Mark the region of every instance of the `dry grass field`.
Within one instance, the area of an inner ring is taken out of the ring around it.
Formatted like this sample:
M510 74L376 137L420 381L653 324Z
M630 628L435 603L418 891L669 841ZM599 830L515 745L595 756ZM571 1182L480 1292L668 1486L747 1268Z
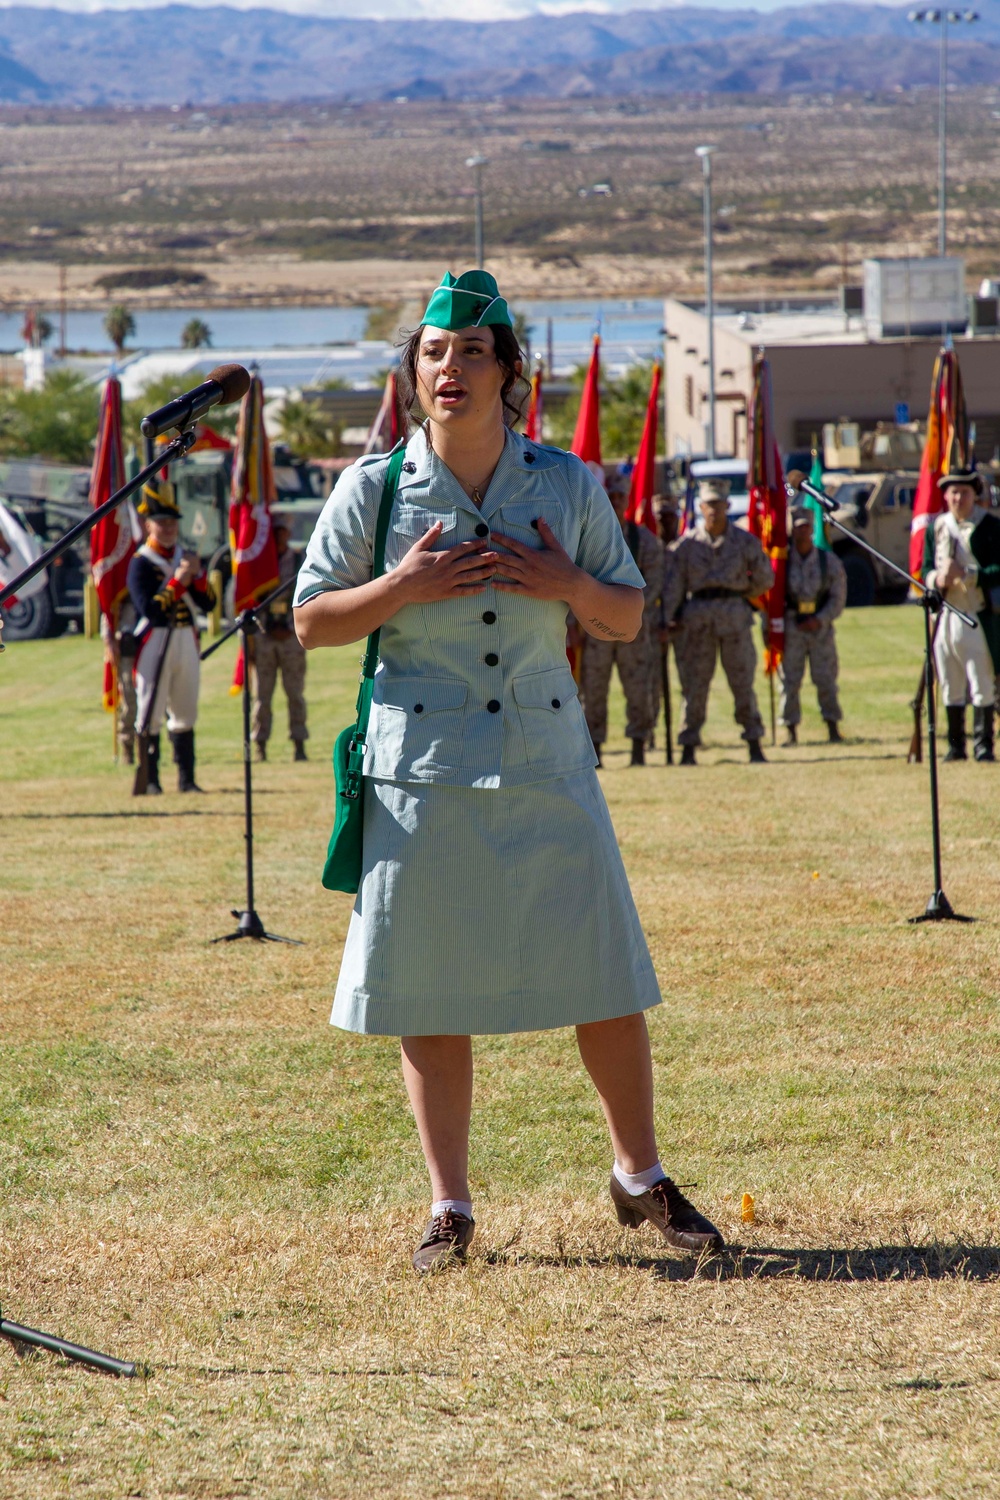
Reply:
M467 259L472 247L472 180L464 162L472 149L485 153L486 237L491 261L516 296L633 295L701 287L701 179L693 148L703 140L716 141L717 271L721 290L837 286L845 270L856 279L864 254L934 253L936 242L936 98L920 92L879 96L846 95L444 103L112 111L7 108L0 117L0 300L52 299L57 262L65 262L72 304L112 301L96 279L121 266L195 271L207 280L126 294L129 301L325 300L348 303L410 294L405 268L386 279L376 264L387 259L417 262L422 292L427 265ZM950 106L951 249L968 257L970 274L995 273L994 251L1000 219L995 190L1000 148L994 111L1000 100L996 89L967 89ZM612 196L580 196L599 182L612 185Z
M100 647L77 638L13 647L0 659L0 744L2 1063L0 1070L0 1295L5 1315L149 1364L145 1378L120 1382L0 1345L0 1492L6 1500L357 1497L570 1500L715 1494L762 1500L981 1500L1000 1488L1000 1213L997 1130L1000 1101L1000 768L942 767L946 890L975 926L907 926L931 890L926 769L904 763L922 627L916 609L852 611L841 625L846 744L828 749L810 697L801 745L748 767L725 690L716 684L702 766L630 770L619 738L602 774L666 1001L651 1017L663 1159L732 1240L733 1251L697 1266L619 1228L605 1198L610 1153L569 1033L480 1040L473 1157L479 1234L466 1272L418 1282L407 1263L427 1195L392 1042L337 1034L325 1024L351 899L324 893L317 878L332 808L328 748L350 710L356 650L311 659L312 762L293 767L279 739L257 779L258 908L269 926L306 946L208 945L242 902L240 707L227 694L230 648L207 663L199 738L204 797L131 802L127 772L110 764L110 723L99 707ZM742 1193L756 1196L757 1224L740 1224Z

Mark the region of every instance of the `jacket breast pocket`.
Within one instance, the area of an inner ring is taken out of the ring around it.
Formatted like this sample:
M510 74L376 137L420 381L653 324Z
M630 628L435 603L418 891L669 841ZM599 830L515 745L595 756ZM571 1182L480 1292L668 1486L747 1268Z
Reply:
M493 529L506 534L525 545L539 550L544 545L537 527L538 518L544 519L559 537L559 512L555 506L542 504L536 499L529 501L517 501L504 504L497 519L493 523Z
M434 780L438 774L460 766L464 733L464 712L468 689L465 682L447 679L417 678L383 678L377 721L372 774L397 779Z
M529 763L553 768L576 766L590 746L575 681L568 665L513 678L512 687Z
M412 547L437 522L442 522L442 530L432 550L441 550L455 545L455 535L457 524L457 509L438 509L404 501L397 503L386 544L386 566L391 569L397 566Z

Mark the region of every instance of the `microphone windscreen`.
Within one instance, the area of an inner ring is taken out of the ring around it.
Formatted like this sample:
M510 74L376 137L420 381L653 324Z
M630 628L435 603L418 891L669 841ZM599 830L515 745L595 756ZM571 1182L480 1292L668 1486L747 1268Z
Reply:
M207 379L215 382L222 386L224 393L219 404L226 405L241 400L251 386L251 375L243 365L233 363L217 367L210 372Z

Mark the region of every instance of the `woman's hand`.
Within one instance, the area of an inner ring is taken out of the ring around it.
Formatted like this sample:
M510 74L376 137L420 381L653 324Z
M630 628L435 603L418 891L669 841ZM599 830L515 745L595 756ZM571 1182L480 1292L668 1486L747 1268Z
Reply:
M499 559L497 551L487 551L483 541L466 542L440 551L432 550L442 531L442 522L435 522L424 536L413 545L390 576L393 590L400 604L423 604L436 602L459 595L481 592L495 570Z
M544 548L540 551L499 533L494 533L493 540L505 549L495 570L499 576L493 581L497 591L516 593L542 600L557 600L569 602L583 574L562 546L546 521L540 518L535 523Z

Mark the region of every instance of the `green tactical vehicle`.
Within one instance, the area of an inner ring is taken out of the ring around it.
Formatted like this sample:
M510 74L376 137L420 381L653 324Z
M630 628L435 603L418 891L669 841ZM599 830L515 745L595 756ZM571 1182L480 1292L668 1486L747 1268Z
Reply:
M46 549L89 512L89 469L23 460L0 461L0 499L23 528L36 538L41 549ZM4 609L4 636L8 643L61 635L73 621L82 626L84 583L90 567L89 541L85 537L70 547L46 571L46 587Z
M861 432L857 424L844 422L823 427L824 489L837 503L836 520L908 572L911 527L924 435L916 422L902 426L880 422L872 431ZM891 570L831 526L829 533L832 547L844 564L848 583L847 603L849 607L870 605L876 602L898 602L907 596L907 585Z

